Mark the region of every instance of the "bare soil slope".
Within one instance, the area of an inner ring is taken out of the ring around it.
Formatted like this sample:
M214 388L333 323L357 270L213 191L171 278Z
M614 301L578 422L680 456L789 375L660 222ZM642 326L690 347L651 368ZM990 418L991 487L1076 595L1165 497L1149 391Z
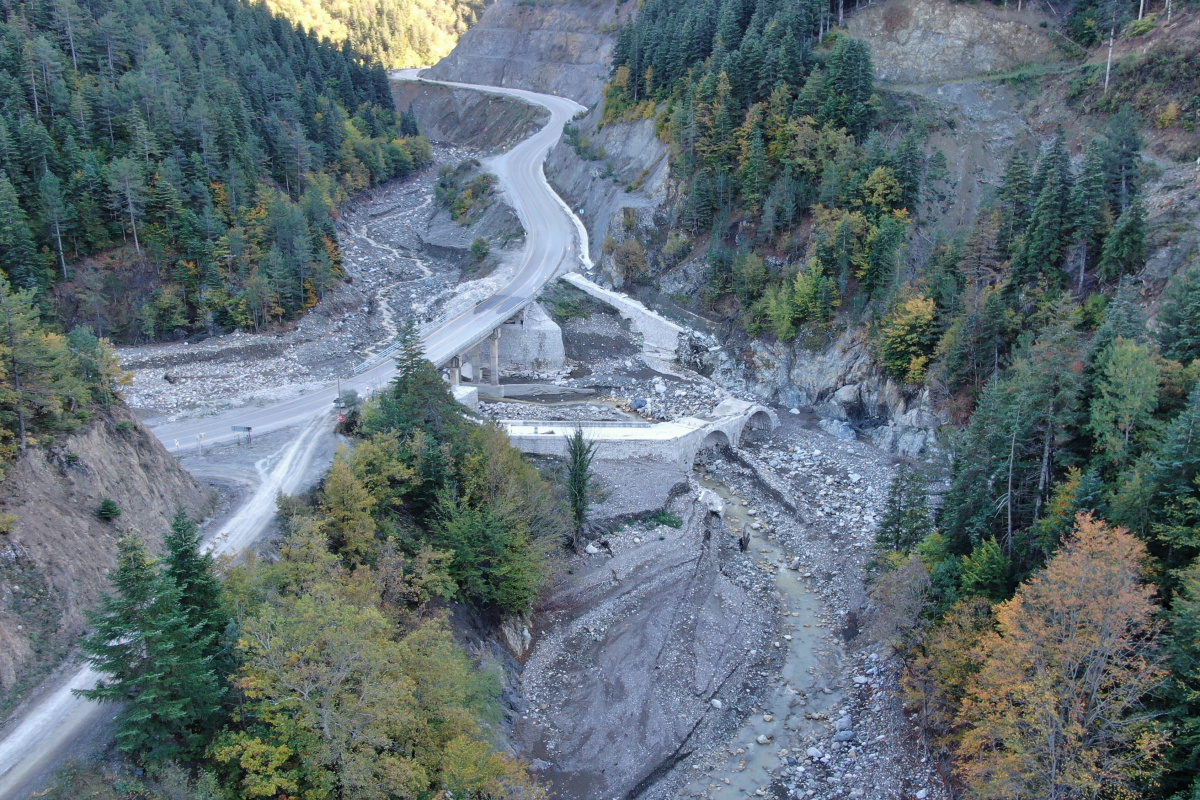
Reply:
M131 529L142 535L154 550L161 549L161 536L178 508L183 507L195 518L205 517L213 505L213 494L176 463L159 441L123 406L98 419L90 429L59 440L47 448L32 447L12 465L3 484L0 511L18 518L8 533L0 536L0 711L12 706L18 695L57 663L85 629L84 610L92 607L108 585L107 575L115 563L115 543L122 531ZM115 500L123 513L111 522L103 522L94 513L104 498Z

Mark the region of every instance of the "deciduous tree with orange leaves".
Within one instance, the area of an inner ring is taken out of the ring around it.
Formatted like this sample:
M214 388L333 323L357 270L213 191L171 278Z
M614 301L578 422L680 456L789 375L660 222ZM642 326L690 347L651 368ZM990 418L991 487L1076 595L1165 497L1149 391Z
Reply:
M1152 725L1152 715L1142 704L1143 698L1166 678L1158 648L1153 585L1143 582L1144 545L1125 530L1080 513L1072 537L1043 570L1020 587L1012 599L996 607L997 631L983 637L975 652L981 667L968 686L958 719L967 729L960 742L958 772L972 798L1061 800L1138 797L1159 768L1166 740Z

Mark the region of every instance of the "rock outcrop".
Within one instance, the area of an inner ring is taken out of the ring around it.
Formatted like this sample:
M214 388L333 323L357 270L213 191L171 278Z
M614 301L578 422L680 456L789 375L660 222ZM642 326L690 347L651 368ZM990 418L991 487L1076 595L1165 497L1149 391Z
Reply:
M588 230L590 257L609 277L609 283L620 286L620 279L608 267L602 245L608 235L619 243L629 232L625 220L626 208L643 216L666 204L670 169L668 148L657 136L653 120L647 119L599 126L601 111L598 106L576 123L578 134L574 142L563 139L550 153L545 168L551 184L580 215Z
M0 707L10 706L17 695L58 661L85 629L84 611L94 606L101 593L109 589L107 575L115 564L115 543L122 531L132 529L144 537L152 550L161 550L163 535L177 509L183 507L195 518L202 518L213 509L214 493L191 477L128 410L122 407L98 417L90 429L58 439L51 447L32 447L12 464L4 481L0 512L16 518L0 535ZM121 509L120 517L106 523L95 514L103 499L112 499Z
M895 0L862 7L847 18L850 34L870 43L878 80L885 83L931 83L960 80L970 76L1010 70L1026 64L1044 64L1062 59L1066 55L1059 44L1061 36L1039 26L1043 16L1029 9L1018 14L1015 1L1006 10L989 4L952 3L941 0Z
M742 358L718 357L713 378L724 384L740 386L765 401L812 410L828 421L827 432L853 438L852 428L859 429L886 450L912 457L926 455L936 445L936 430L946 422L931 406L928 389L917 390L899 385L880 370L871 355L866 330L857 327L848 329L827 345L818 349L809 347L799 340L791 344L754 340L749 342Z
M489 150L511 146L527 137L545 124L549 114L545 110L510 97L410 80L394 79L391 83L394 102L397 109L413 111L420 129L430 140L483 150Z

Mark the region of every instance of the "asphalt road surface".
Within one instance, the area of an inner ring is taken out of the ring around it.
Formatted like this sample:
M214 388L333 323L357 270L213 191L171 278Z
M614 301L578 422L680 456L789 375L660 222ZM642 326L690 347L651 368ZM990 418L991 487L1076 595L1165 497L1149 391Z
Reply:
M527 231L520 263L509 282L490 298L439 325L425 339L426 354L437 365L476 344L537 295L543 285L560 271L570 271L581 263L588 266L586 230L564 201L551 189L541 168L545 157L561 136L563 126L583 107L566 98L506 88L451 84L458 87L512 96L550 110L550 121L538 132L505 153L488 159L485 166L499 178L499 185ZM249 426L257 434L295 426L299 432L295 438L256 465L261 481L253 494L205 544L215 553L237 553L253 542L273 518L277 492L296 492L322 435L328 432L337 387L332 385L293 399L252 409L240 409L204 419L161 424L153 430L171 452L231 441L241 434L231 431L231 426ZM75 697L71 690L93 686L99 676L85 666L19 714L0 735L0 800L27 796L29 789L68 754L83 734L104 727L113 710ZM389 360L342 384L342 388L365 392L388 383L395 369ZM416 79L416 70L402 72L398 77Z

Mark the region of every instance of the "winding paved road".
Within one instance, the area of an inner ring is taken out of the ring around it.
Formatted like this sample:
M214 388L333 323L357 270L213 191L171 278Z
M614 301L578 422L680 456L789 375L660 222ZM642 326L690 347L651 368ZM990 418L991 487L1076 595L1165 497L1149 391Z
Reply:
M426 355L438 365L475 344L535 297L543 285L566 263L573 269L577 260L588 266L586 228L548 184L542 169L544 159L561 135L563 127L583 107L569 99L514 89L447 83L458 88L508 95L548 109L551 120L538 132L510 150L485 162L526 229L526 240L520 263L510 280L492 297L438 325L425 339ZM299 434L279 450L256 465L261 481L242 507L205 543L214 553L237 553L254 541L273 517L277 492L295 492L311 464L323 432L328 431L336 387L332 386L297 398L253 409L241 409L205 419L160 424L153 430L172 453L196 446L201 434L208 445L233 440L232 425L251 426L256 434L297 426ZM104 725L113 709L75 698L71 689L92 687L99 676L85 666L29 707L0 740L0 800L12 800L25 794L30 783L52 766L84 732ZM342 387L364 390L384 385L395 371L390 359L344 383ZM418 79L416 69L396 75L405 79Z
M563 126L584 107L566 98L514 89L439 82L449 86L510 96L550 110L550 120L540 131L503 154L485 160L485 167L499 178L499 186L527 232L521 260L510 280L488 299L446 321L425 337L426 355L438 366L485 338L493 330L534 298L543 286L565 264L580 259L587 266L587 229L549 185L541 168L546 156L561 136ZM251 426L256 434L301 424L332 407L337 389L332 385L296 398L252 409L243 408L207 418L160 424L154 431L172 453L196 447L202 433L207 446L236 438L230 430L231 425ZM363 390L387 384L394 372L392 361L388 360L342 384L344 388ZM404 70L393 74L403 79L417 79L417 70Z

